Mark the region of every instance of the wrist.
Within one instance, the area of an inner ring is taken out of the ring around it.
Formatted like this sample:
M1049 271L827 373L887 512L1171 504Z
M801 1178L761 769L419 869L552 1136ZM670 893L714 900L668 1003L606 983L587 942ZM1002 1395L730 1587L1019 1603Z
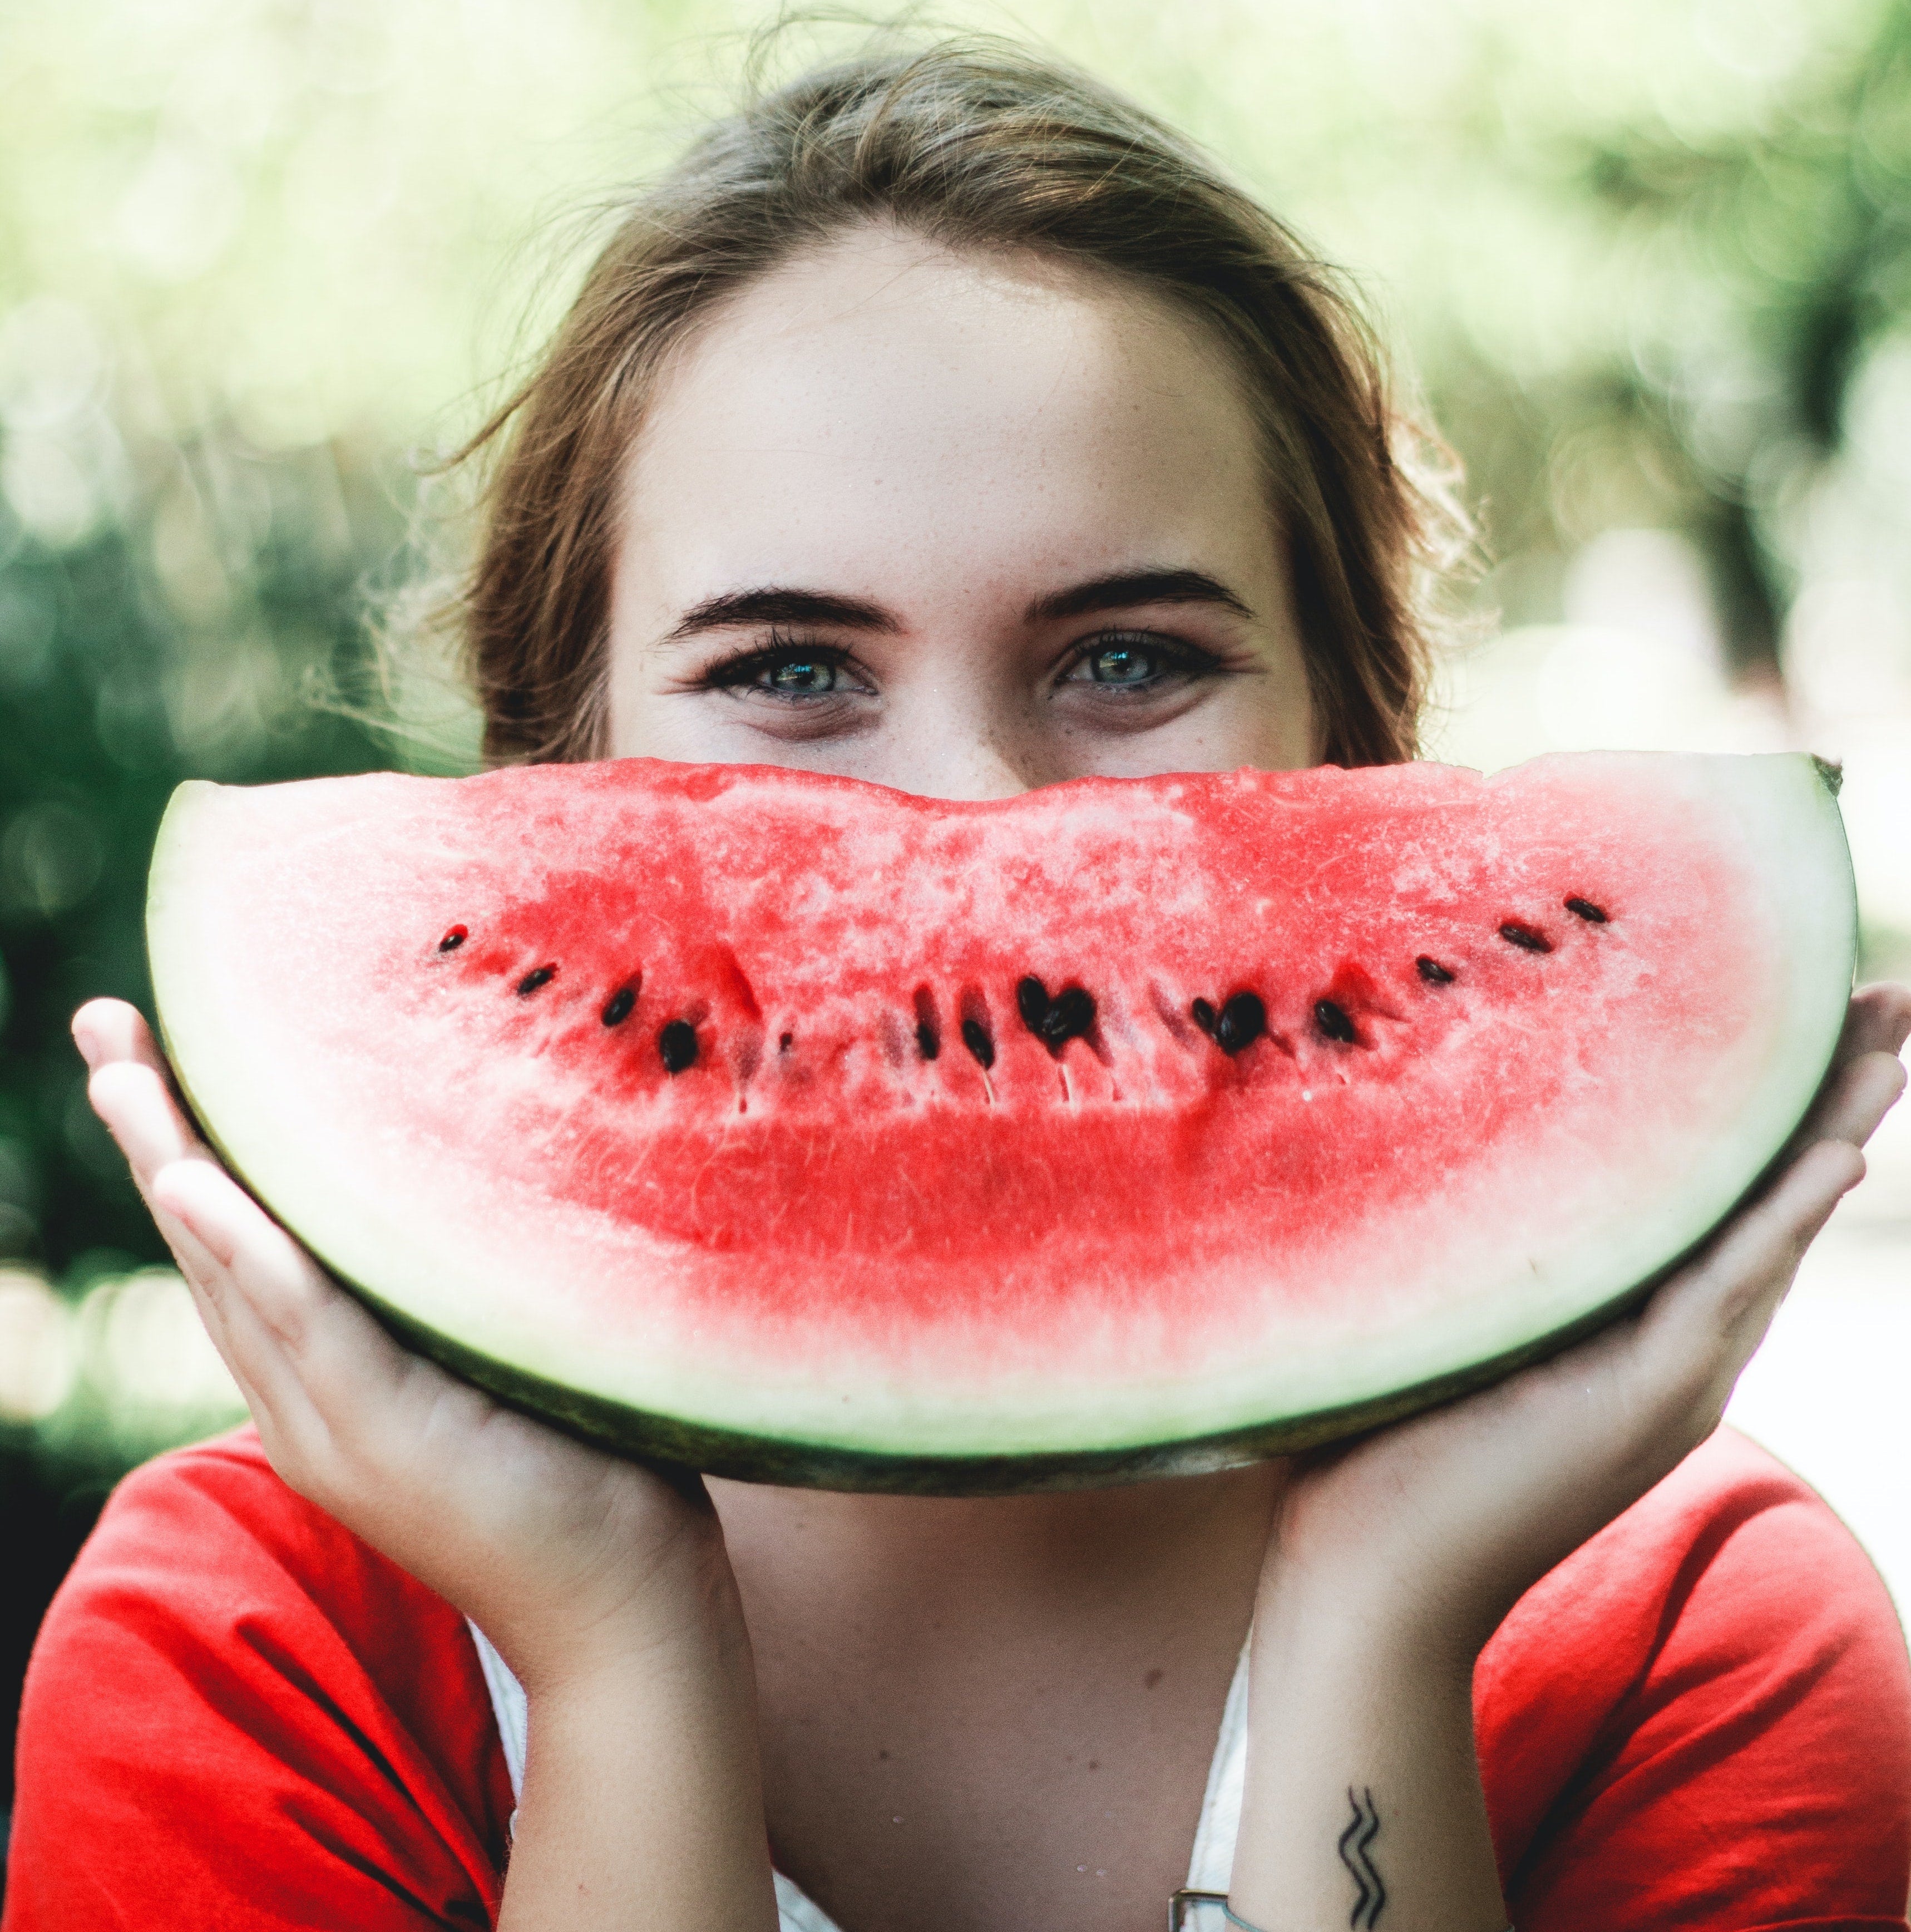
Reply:
M773 1932L776 1916L762 1793L754 1680L741 1616L717 1604L708 1613L660 1624L651 1616L607 1618L560 1648L528 1680L526 1773L499 1932L544 1932L550 1928L707 1924Z
M1232 1910L1249 1925L1276 1931L1346 1921L1350 1898L1370 1908L1385 1897L1388 1922L1419 1932L1495 1932L1505 1924L1474 1738L1472 1668L1475 1648L1420 1603L1402 1604L1385 1578L1355 1567L1269 1578L1257 1604L1250 1678L1249 1731L1241 1832L1231 1881Z
M1364 1672L1409 1678L1421 1694L1469 1697L1473 1666L1496 1622L1424 1578L1362 1562L1298 1562L1272 1552L1257 1590L1255 1616L1256 1670L1294 1670L1312 1675L1358 1659Z
M641 1711L646 1714L642 1729L654 1736L658 1727L679 1723L694 1731L717 1711L745 1715L753 1727L756 1694L747 1643L733 1644L716 1632L679 1631L660 1639L644 1631L598 1633L591 1644L568 1648L523 1678L529 1730L547 1740L601 1740L608 1712Z
M478 1619L535 1703L589 1700L614 1689L666 1683L681 1677L748 1679L753 1676L748 1641L739 1595L720 1537L667 1564L649 1568L623 1585L599 1592L557 1589L505 1619L498 1630Z

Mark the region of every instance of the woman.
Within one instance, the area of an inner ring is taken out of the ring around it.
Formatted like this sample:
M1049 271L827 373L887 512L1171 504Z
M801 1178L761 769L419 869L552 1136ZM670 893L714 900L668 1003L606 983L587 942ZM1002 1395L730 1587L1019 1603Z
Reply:
M553 1436L404 1354L217 1168L171 1100L151 1040L130 1008L96 1002L75 1022L92 1087L252 1407L259 1431L163 1460L124 1487L50 1616L28 1686L10 1932L36 1925L683 1927L1143 1932L1191 1878L1239 1925L1444 1928L1901 1924L1911 1870L1911 1682L1892 1606L1857 1547L1812 1494L1747 1443L1713 1434L1735 1378L1898 1090L1911 995L1876 988L1855 1000L1839 1067L1789 1166L1643 1312L1542 1367L1326 1459L1072 1496L972 1502L826 1495L667 1479ZM1371 354L1324 270L1175 136L1080 77L1002 50L942 47L813 75L719 125L627 216L527 389L479 440L505 448L466 615L493 758L624 755L782 763L959 798L1003 795L1071 776L1398 760L1412 749L1439 503L1418 484ZM1244 1766L1228 1754L1230 1687L1251 1628Z

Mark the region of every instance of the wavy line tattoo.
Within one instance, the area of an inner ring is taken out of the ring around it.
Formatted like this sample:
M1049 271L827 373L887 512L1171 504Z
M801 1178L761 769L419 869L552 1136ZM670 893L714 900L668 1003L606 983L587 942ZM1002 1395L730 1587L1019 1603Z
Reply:
M1379 1830L1380 1821L1370 1789L1363 1789L1358 1795L1350 1786L1346 1793L1353 1815L1337 1842L1339 1856L1355 1882L1358 1893L1348 1922L1355 1932L1373 1932L1386 1901L1386 1889L1368 1851Z

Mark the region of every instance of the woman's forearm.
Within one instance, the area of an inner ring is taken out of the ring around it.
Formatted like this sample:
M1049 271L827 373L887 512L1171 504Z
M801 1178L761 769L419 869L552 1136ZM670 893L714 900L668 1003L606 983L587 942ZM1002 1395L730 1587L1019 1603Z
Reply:
M774 1932L777 1920L762 1804L753 1672L740 1620L737 1632L702 1633L679 1646L636 1647L562 1682L529 1691L527 1761L499 1928L501 1932L672 1932L687 1925L719 1926L738 1932Z
M1346 1924L1368 1932L1500 1932L1506 1923L1475 1748L1468 1648L1427 1642L1408 1620L1361 1598L1376 1594L1321 1580L1274 1575L1262 1590L1252 1660L1247 1784L1231 1894L1233 1912L1264 1932L1303 1932Z

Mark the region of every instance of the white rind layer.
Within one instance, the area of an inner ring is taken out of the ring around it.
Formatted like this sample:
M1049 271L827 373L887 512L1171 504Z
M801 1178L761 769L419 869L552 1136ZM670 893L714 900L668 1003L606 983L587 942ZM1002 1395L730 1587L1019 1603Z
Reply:
M232 1024L232 979L208 966L230 956L235 929L224 878L235 850L257 848L274 806L272 794L183 785L167 813L154 856L148 919L153 979L169 1053L196 1110L247 1182L337 1275L460 1351L615 1406L768 1442L900 1459L1095 1454L1259 1430L1328 1412L1351 1411L1526 1350L1616 1305L1714 1229L1779 1153L1812 1100L1841 1028L1856 945L1855 897L1841 824L1832 796L1811 760L1795 757L1679 758L1613 754L1603 781L1622 792L1631 757L1661 785L1673 764L1689 810L1746 857L1769 939L1766 1044L1732 1112L1686 1168L1607 1217L1598 1244L1508 1252L1508 1227L1523 1216L1543 1232L1547 1203L1509 1200L1484 1176L1472 1201L1444 1194L1421 1228L1402 1216L1398 1265L1411 1270L1427 1228L1445 1230L1448 1269L1472 1286L1435 1320L1389 1324L1386 1287L1368 1283L1370 1318L1348 1319L1343 1294L1316 1324L1289 1312L1277 1350L1206 1362L1191 1378L1179 1364L1111 1379L1095 1366L1113 1354L1135 1361L1134 1336L1080 1335L1079 1359L998 1370L977 1387L901 1357L883 1372L792 1357L750 1364L702 1348L693 1321L672 1322L667 1294L642 1347L607 1348L585 1300L526 1294L523 1256L497 1232L517 1220L507 1199L491 1226L422 1226L401 1197L365 1191L356 1152L328 1145L299 1104L260 1078L247 1035ZM372 824L421 780L357 780ZM647 1264L666 1283L680 1262L667 1243L651 1242ZM618 1265L644 1264L628 1229L619 1235ZM603 1233L580 1223L578 1252L589 1252ZM1462 1252L1454 1228L1471 1229L1478 1256ZM353 826L334 821L323 836L350 841Z

